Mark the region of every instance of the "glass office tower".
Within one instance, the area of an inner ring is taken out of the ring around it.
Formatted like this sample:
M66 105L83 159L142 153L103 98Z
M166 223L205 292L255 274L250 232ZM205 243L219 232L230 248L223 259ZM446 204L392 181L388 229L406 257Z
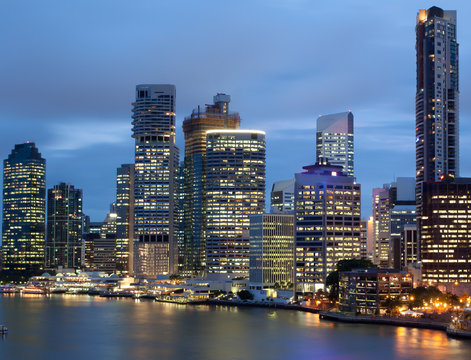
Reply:
M207 198L206 211L207 222L206 229L206 270L208 274L232 274L236 276L248 276L249 264L249 215L263 213L265 205L265 133L257 130L211 130L207 132L206 166Z
M205 234L206 224L205 211L206 183L205 179L206 163L206 131L218 129L237 129L240 124L240 114L229 112L230 95L219 93L214 98L214 104L206 105L204 109L198 108L193 110L192 114L184 119L183 130L185 138L185 152L183 189L184 193L183 204L183 248L182 255L183 263L182 270L186 273L199 273L205 269Z
M46 256L46 266L49 268L55 268L59 266L70 269L77 268L81 268L83 264L82 251L83 216L82 209L82 189L76 189L73 185L65 183L61 183L48 190L47 217Z
M8 158L4 160L3 185L3 208L2 241L3 270L27 272L36 272L42 270L44 266L46 195L45 180L46 162L39 152L34 143L26 142L15 146Z

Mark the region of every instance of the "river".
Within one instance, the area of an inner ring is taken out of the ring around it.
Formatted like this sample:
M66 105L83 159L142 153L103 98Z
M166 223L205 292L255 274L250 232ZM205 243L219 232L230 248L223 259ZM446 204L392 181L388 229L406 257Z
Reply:
M438 331L386 326L335 323L319 320L319 315L286 310L274 310L259 308L237 308L177 305L127 299L107 299L83 295L25 296L0 296L0 322L9 327L9 334L0 339L0 359L130 359L202 359L206 360L219 359L227 360L244 359L330 359L338 360L393 359L471 359L471 341L449 339L445 333Z

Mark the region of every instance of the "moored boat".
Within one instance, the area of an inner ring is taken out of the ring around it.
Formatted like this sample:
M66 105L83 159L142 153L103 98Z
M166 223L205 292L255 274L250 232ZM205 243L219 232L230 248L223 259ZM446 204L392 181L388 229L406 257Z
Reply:
M17 287L6 285L4 286L0 286L0 293L7 294L17 293L18 291Z
M21 290L21 294L33 294L42 295L46 294L46 290L45 288L33 285L27 285Z

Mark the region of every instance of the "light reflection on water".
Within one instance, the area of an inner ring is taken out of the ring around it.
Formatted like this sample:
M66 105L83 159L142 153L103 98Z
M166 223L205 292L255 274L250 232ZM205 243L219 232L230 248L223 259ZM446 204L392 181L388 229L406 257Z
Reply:
M448 339L445 333L438 331L370 325L346 324L321 321L317 315L293 311L252 308L191 306L124 299L110 299L80 295L59 295L48 297L0 297L0 323L4 322L11 329L8 337L0 342L0 359L154 359L306 359L382 359L443 359L449 357L455 359L470 359L471 342Z

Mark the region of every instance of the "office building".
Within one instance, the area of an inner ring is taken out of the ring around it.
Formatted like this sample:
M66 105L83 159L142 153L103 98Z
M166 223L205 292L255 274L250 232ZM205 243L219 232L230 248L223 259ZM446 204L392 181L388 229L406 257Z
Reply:
M175 143L175 105L176 91L174 85L146 85L136 86L136 99L133 105L133 137L135 141L134 213L134 236L136 241L134 259L139 262L141 255L146 257L145 264L158 264L158 267L149 267L134 263L140 270L138 276L154 277L159 274L171 274L177 272L177 258L178 254L176 232L178 209L177 191L178 187L178 149ZM156 256L160 257L158 262L149 261L148 256Z
M459 70L456 11L443 10L434 6L427 10L421 8L417 16L416 31L417 77L416 102L416 188L418 211L420 217L421 201L421 182L438 181L442 175L459 175Z
M419 260L419 254L420 250L418 240L417 224L413 224L411 225L404 225L401 246L401 268L406 269L411 264L416 264Z
M277 213L284 214L282 213L290 214L294 214L294 193L295 179L285 180L276 182L273 184L270 196L271 202L271 213Z
M410 273L393 269L358 269L347 272L340 272L339 277L339 308L341 311L364 314L377 315L386 313L388 299L395 300L405 304L410 300L409 296L412 289L412 277Z
M250 243L249 252L250 264L249 279L251 284L259 284L261 288L271 288L276 285L284 288L288 288L293 285L294 281L294 215L288 214L259 214L250 216L250 230L249 235Z
M99 224L99 233L97 223L92 223L94 228L90 230L90 233L84 235L85 249L85 269L89 271L96 271L110 273L115 273L117 270L117 232L117 205L113 202L110 206L110 211L103 222Z
M194 109L190 116L186 117L183 123L183 129L185 140L184 181L183 220L184 227L183 236L183 271L187 273L201 273L205 266L205 230L206 226L205 209L206 185L205 178L206 160L205 156L206 150L206 131L220 129L238 129L240 124L240 117L238 113L229 111L230 95L219 93L213 98L214 104L206 105L204 109L198 108Z
M44 267L46 196L45 180L46 162L39 152L34 143L26 142L15 146L8 158L4 160L3 181L3 208L2 241L3 270L24 272L25 274L42 270Z
M360 227L361 213L361 186L355 183L354 178L342 172L342 167L317 164L304 167L305 172L295 174L295 289L297 297L313 296L318 289L324 289L326 277L333 271L340 260L357 258L361 258L361 231Z
M373 262L383 268L391 267L398 268L401 261L401 246L404 227L406 225L416 224L415 180L411 177L398 177L396 181L389 184L385 184L382 188L373 189L373 223L374 251Z
M123 164L117 170L116 216L116 272L124 275L133 274L133 259L134 237L134 179L135 169L134 164Z
M66 183L61 183L48 190L47 215L46 257L46 268L53 268L61 267L71 269L76 269L81 268L83 264L82 249L82 237L83 225L82 200L83 198L81 189L76 189L73 185Z
M208 274L232 274L232 276L248 276L249 264L249 237L242 235L249 230L249 216L253 214L263 214L265 205L265 132L256 130L207 130L206 169L206 269Z
M433 284L459 283L471 283L471 178L455 178L448 176L440 182L426 182L422 183L423 209L420 228L421 242L422 281Z
M368 244L367 240L368 232L368 221L363 219L360 222L360 256L363 260L368 258Z
M331 165L341 166L343 172L350 176L354 176L354 117L351 111L319 116L317 120L316 139L316 162L320 164L326 161Z

